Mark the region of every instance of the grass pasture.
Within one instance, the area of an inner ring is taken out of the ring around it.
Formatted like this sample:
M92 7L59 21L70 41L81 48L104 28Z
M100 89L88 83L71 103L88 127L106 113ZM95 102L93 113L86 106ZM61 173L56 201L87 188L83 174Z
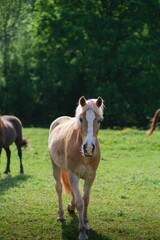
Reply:
M101 161L97 172L97 176L92 188L88 216L89 214L89 225L91 229L88 235L90 240L156 240L160 239L160 131L155 131L149 138L146 134L146 132L134 129L126 129L122 130L100 130L99 138L101 147ZM51 165L47 147L48 135L48 129L32 128L24 128L23 135L29 139L29 147L23 150L23 161L25 174L19 175L19 162L15 145L12 144L11 173L7 175L3 174L6 162L6 157L3 149L0 164L0 240L70 240L76 240L78 235L78 223L77 214L73 215L69 215L66 208L70 198L64 193L63 198L65 212L66 222L62 224L56 221L57 215L57 196L54 187L54 181L52 174Z

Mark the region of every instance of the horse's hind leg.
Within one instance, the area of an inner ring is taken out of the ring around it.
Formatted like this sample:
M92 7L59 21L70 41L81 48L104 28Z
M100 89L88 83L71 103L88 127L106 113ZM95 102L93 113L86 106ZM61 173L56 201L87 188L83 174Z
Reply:
M61 171L59 167L57 167L57 166L53 161L52 159L53 175L55 179L56 183L56 185L55 186L58 197L58 216L57 220L62 222L65 221L64 214L64 212L62 202L62 186L60 173Z
M17 141L15 142L17 147L19 159L20 159L20 172L21 174L25 172L24 171L22 161L22 155L21 144Z
M73 194L72 192L72 197L71 201L68 205L68 212L70 213L74 213L75 209L75 199Z
M6 152L7 159L6 170L5 169L4 173L7 174L10 172L10 162L11 152L9 148L9 147L5 148L4 148Z

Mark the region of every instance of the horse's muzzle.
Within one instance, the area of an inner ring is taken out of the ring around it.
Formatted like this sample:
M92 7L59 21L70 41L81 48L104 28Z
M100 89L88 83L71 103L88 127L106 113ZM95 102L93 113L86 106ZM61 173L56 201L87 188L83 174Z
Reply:
M90 146L86 144L84 144L83 147L84 156L87 157L93 157L93 156L95 152L95 146L96 145L92 144Z

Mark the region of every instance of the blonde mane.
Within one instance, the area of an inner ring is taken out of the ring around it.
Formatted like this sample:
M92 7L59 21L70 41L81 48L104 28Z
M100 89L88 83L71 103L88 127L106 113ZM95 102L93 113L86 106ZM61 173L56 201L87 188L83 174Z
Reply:
M79 104L76 109L75 115L76 119L80 114L82 114L88 110L90 109L94 111L97 115L103 119L103 112L104 106L103 102L102 104L99 108L96 104L97 99L90 99L86 101L86 105L83 106L83 107Z

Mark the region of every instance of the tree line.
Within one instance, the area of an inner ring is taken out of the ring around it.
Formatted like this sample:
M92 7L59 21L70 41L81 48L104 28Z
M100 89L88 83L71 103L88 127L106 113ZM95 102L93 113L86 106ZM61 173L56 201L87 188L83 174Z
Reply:
M102 97L106 106L103 127L126 126L146 126L149 119L160 106L160 50L159 46L160 40L160 0L117 0L113 1L107 0L29 0L0 0L0 7L0 114L13 114L19 117L27 125L47 125L58 116L65 115L74 116L75 110L79 97L83 95L87 98L93 98Z

